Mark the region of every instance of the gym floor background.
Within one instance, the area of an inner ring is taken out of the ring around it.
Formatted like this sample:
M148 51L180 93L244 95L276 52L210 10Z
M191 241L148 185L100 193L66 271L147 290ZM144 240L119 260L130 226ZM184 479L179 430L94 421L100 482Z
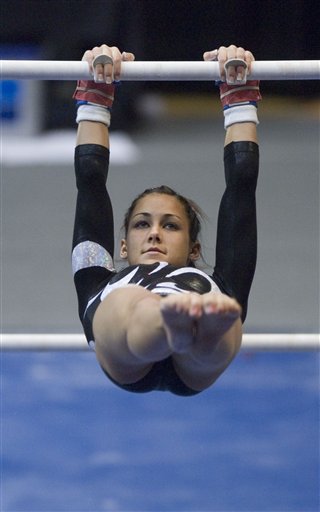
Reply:
M188 400L160 392L138 396L119 390L104 377L92 353L1 353L1 512L188 512L317 512L319 508L319 355L312 352L257 353L243 351L212 389ZM66 83L33 84L29 104L42 97L36 120L30 112L30 133L24 124L13 129L2 121L1 200L1 332L81 332L71 272L70 251L76 193L73 174L74 108L70 97L74 84ZM245 332L319 332L319 105L315 97L316 83L262 84L263 100L259 109L261 162L257 196L259 241L258 263L249 305ZM210 84L122 84L118 92L112 132L112 160L109 183L115 209L116 233L119 241L123 214L130 200L145 187L166 183L199 203L209 218L203 230L204 255L208 265L212 267L217 212L224 185L222 160L224 132L217 91ZM59 14L70 29L70 43L65 45L54 24L53 2L10 2L10 13L2 12L4 21L0 44L35 43L48 58L76 59L86 46L95 45L93 31L101 41L101 8L105 14L121 5L139 18L138 4L147 10L148 2L92 2L90 13L85 2L61 1ZM255 19L253 2L227 2L237 19L225 27L228 41L244 33L245 45L253 49L257 41L259 60L286 58L316 58L313 25L309 9L317 3L285 2L262 2ZM198 60L198 45L207 50L210 22L223 37L223 27L215 23L224 15L222 2L199 2L202 8L197 18L194 3L180 1L169 5L167 1L152 4L145 34L127 29L125 36L145 52L140 54L156 60ZM208 14L205 30L183 45L183 33L189 27L197 30ZM160 31L166 18L179 35L179 44L172 46L172 30ZM244 3L250 10L250 20L239 14ZM154 26L154 45L145 46ZM71 34L80 26L77 44ZM264 13L267 25L261 33Z

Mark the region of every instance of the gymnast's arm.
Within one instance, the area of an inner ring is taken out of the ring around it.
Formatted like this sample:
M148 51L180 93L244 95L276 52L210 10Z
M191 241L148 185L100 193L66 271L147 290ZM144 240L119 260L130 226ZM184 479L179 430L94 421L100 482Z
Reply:
M109 163L109 137L110 109L113 101L114 89L113 85L105 83L107 68L109 76L112 71L107 65L105 70L103 65L99 64L94 69L93 65L94 59L109 49L105 46L86 51L82 60L87 61L92 71L96 73L103 73L104 82L100 83L92 81L78 81L74 97L78 102L77 120L78 126L75 154L75 165L76 181L78 192L73 240L73 250L80 244L91 242L100 246L112 256L114 248L113 215L111 203L106 187ZM83 262L79 261L77 266L87 268L85 258Z
M245 71L245 67L233 67L231 63L226 72L224 66L228 59L240 58L246 62L250 74L251 63L254 59L252 53L241 48L232 45L227 48L223 47L203 56L209 58L216 58L220 65L220 73L223 81L220 85L220 96L224 110L226 131L224 153L224 159L226 188L221 201L218 218L216 249L216 260L213 277L221 288L223 292L235 297L242 307L242 321L246 319L248 298L256 266L257 247L256 199L255 194L258 176L259 160L259 152L256 126L258 121L255 106L261 98L258 82L249 82L237 88L237 78L242 78ZM227 73L232 80L229 85L224 82Z
M81 318L89 299L97 293L113 272L114 236L114 226L112 205L106 185L109 165L109 137L110 111L113 103L115 86L112 82L119 79L121 70L121 62L125 60L134 60L134 54L126 52L121 53L118 48L103 45L86 51L82 60L87 61L96 81L79 81L75 92L74 97L80 103L77 114L78 129L75 153L75 170L78 193L77 200L73 239L73 250L72 257L74 278L78 296L80 318Z
M230 126L226 133L224 156L226 188L221 201L218 218L216 250L216 262L214 272L214 276L224 291L236 298L242 307L242 322L246 318L248 298L256 266L257 250L257 233L255 192L257 183L259 162L259 153L257 141L257 132L255 123L241 123Z
M85 242L89 240L101 245L113 256L114 245L113 238L113 213L110 198L106 186L109 163L109 134L108 127L102 123L98 122L93 122L84 120L80 122L78 126L74 165L75 165L76 183L78 192L76 208L76 216L74 228L73 243L73 249L80 243Z
M108 125L110 121L109 111L105 107L104 102L108 101L112 104L113 94L105 95L106 91L113 93L112 87L88 81L79 81L73 98L79 101L77 116L78 127L74 161L77 187L78 192L77 196L75 220L74 224L72 260L74 279L78 300L79 316L82 321L89 299L98 292L105 280L110 276L113 269L114 233L113 212L110 198L106 186L109 163L109 132ZM84 54L83 59L88 61L92 71L95 54L100 49L96 48L93 50L89 50Z
M79 305L79 313L81 318L90 297L96 293L100 283L108 277L113 268L114 237L113 212L110 198L106 186L109 161L109 135L107 126L99 122L81 121L78 128L77 143L75 150L75 168L77 188L78 192L77 196L75 220L74 224L72 260L75 284L77 290Z

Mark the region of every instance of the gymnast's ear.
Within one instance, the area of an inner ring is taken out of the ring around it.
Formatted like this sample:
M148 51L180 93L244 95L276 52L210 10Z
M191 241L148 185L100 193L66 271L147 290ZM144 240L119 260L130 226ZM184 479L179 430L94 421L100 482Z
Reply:
M121 240L120 249L120 258L123 259L127 259L127 244L125 239L123 239Z
M193 262L199 259L201 255L201 245L197 240L196 242L192 244L190 254L190 260Z

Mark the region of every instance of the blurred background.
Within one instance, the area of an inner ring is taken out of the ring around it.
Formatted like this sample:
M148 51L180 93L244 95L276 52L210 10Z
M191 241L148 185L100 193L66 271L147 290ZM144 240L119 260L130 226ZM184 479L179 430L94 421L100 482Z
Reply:
M319 512L319 358L316 352L242 353L213 387L195 398L183 399L167 394L132 395L114 387L99 370L93 353L1 353L1 512ZM73 152L76 132L72 82L2 81L1 94L1 331L5 333L81 333L70 263L71 242L76 195L73 168ZM252 50L257 60L319 59L319 1L303 0L2 0L0 4L0 52L3 59L79 60L86 49L106 42L134 52L138 60L200 60L204 51L233 43ZM263 81L263 100L259 106L261 162L257 195L259 243L258 264L250 298L245 333L319 333L319 81ZM209 271L213 267L217 211L224 188L223 163L223 122L217 88L208 82L125 82L118 87L112 115L110 189L115 211L116 236L119 243L124 210L140 190L165 183L198 202L208 217L203 228L202 247Z

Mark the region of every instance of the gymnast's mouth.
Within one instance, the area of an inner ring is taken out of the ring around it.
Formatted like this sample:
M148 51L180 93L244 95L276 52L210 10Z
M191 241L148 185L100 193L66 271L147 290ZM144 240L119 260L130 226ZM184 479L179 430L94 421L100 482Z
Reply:
M157 247L151 247L144 252L145 253L156 253L165 254L164 252Z

